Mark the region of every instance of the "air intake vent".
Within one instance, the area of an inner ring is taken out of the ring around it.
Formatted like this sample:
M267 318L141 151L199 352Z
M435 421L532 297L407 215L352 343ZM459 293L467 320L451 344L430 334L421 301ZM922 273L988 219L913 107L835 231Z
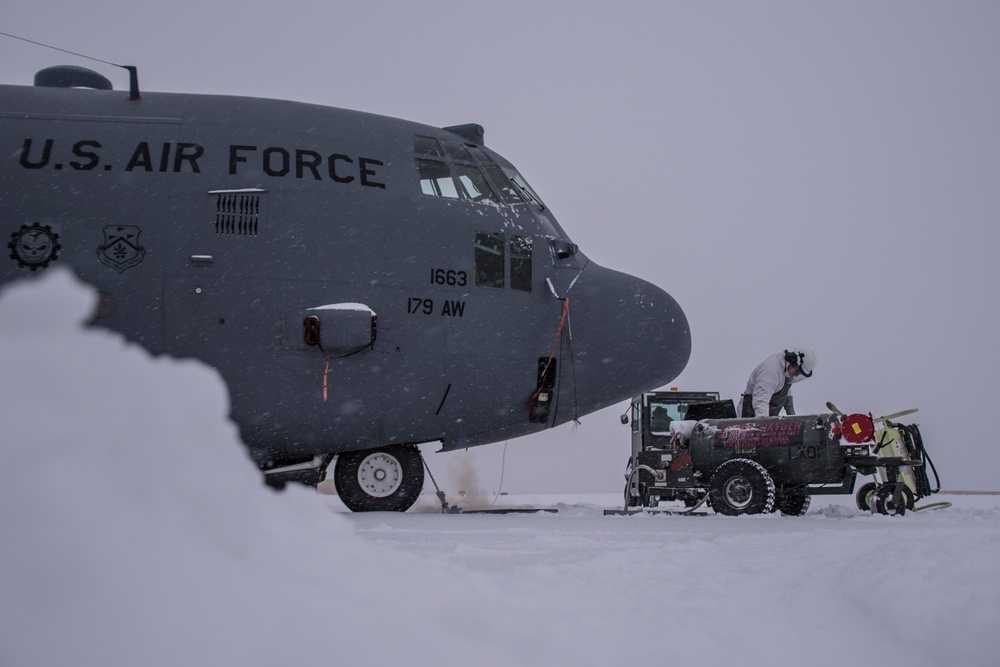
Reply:
M215 230L217 234L223 235L246 236L258 236L262 219L261 200L261 194L257 193L237 192L214 192L217 198L216 209Z

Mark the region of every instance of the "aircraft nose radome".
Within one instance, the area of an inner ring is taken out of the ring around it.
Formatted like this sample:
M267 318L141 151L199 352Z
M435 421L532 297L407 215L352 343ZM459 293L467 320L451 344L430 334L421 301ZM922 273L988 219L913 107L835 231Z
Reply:
M582 413L605 407L668 383L678 376L687 364L691 350L691 337L687 319L678 303L665 291L650 283L591 263L582 273L573 289L567 293L570 300L569 314L572 330L572 358L564 357L564 369L575 366L564 378L563 391L576 379L576 401Z

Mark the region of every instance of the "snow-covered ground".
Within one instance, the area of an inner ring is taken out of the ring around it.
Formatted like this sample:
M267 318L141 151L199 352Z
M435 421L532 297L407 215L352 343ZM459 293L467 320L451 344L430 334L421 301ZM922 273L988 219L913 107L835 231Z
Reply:
M441 515L431 495L406 514L347 514L336 498L295 487L279 495L263 487L227 419L226 392L216 374L198 363L153 358L111 334L80 329L94 296L64 271L50 271L45 279L6 287L0 294L0 464L0 666L15 667L326 664L509 665L618 665L645 661L675 665L996 665L1000 651L1000 496L934 496L954 503L951 508L890 518L859 513L850 497L816 498L806 517L602 516L619 503L618 495L501 496L494 507L540 506L558 509L557 513Z

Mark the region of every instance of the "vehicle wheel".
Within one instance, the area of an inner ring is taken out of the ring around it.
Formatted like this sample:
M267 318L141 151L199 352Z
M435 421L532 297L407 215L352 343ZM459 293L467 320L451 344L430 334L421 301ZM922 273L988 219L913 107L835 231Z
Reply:
M863 511L871 511L872 496L878 486L873 482L868 482L860 487L856 494L856 503L858 508Z
M423 460L418 447L411 445L398 445L375 449L343 453L338 456L334 472L334 480L337 493L348 508L355 512L378 511L389 511L404 512L413 505L423 488L424 476Z
M777 498L776 504L782 515L787 516L801 516L807 513L811 500L811 495L790 495L782 495Z
M646 507L648 500L644 492L643 483L636 483L636 488L637 496L631 494L634 478L638 473L638 469L633 469L626 475L626 483L624 491L624 503L626 511L630 507Z
M749 459L735 459L722 463L715 471L710 482L710 504L717 513L728 515L757 514L770 512L774 506L775 496L775 488L772 478L763 466Z
M914 506L914 498L912 493L909 488L904 484L900 483L901 489L901 495L897 500L895 492L897 485L891 484L886 484L879 487L876 491L872 500L876 512L887 515L904 515L907 510L912 510Z

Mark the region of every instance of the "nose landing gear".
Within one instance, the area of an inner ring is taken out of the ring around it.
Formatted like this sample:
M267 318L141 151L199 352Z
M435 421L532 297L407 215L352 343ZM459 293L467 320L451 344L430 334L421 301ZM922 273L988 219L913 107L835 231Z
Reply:
M422 490L424 479L423 459L419 450L415 445L396 445L382 448L342 453L338 457L335 465L334 480L338 495L349 509L356 512L371 511L405 511L413 505Z

